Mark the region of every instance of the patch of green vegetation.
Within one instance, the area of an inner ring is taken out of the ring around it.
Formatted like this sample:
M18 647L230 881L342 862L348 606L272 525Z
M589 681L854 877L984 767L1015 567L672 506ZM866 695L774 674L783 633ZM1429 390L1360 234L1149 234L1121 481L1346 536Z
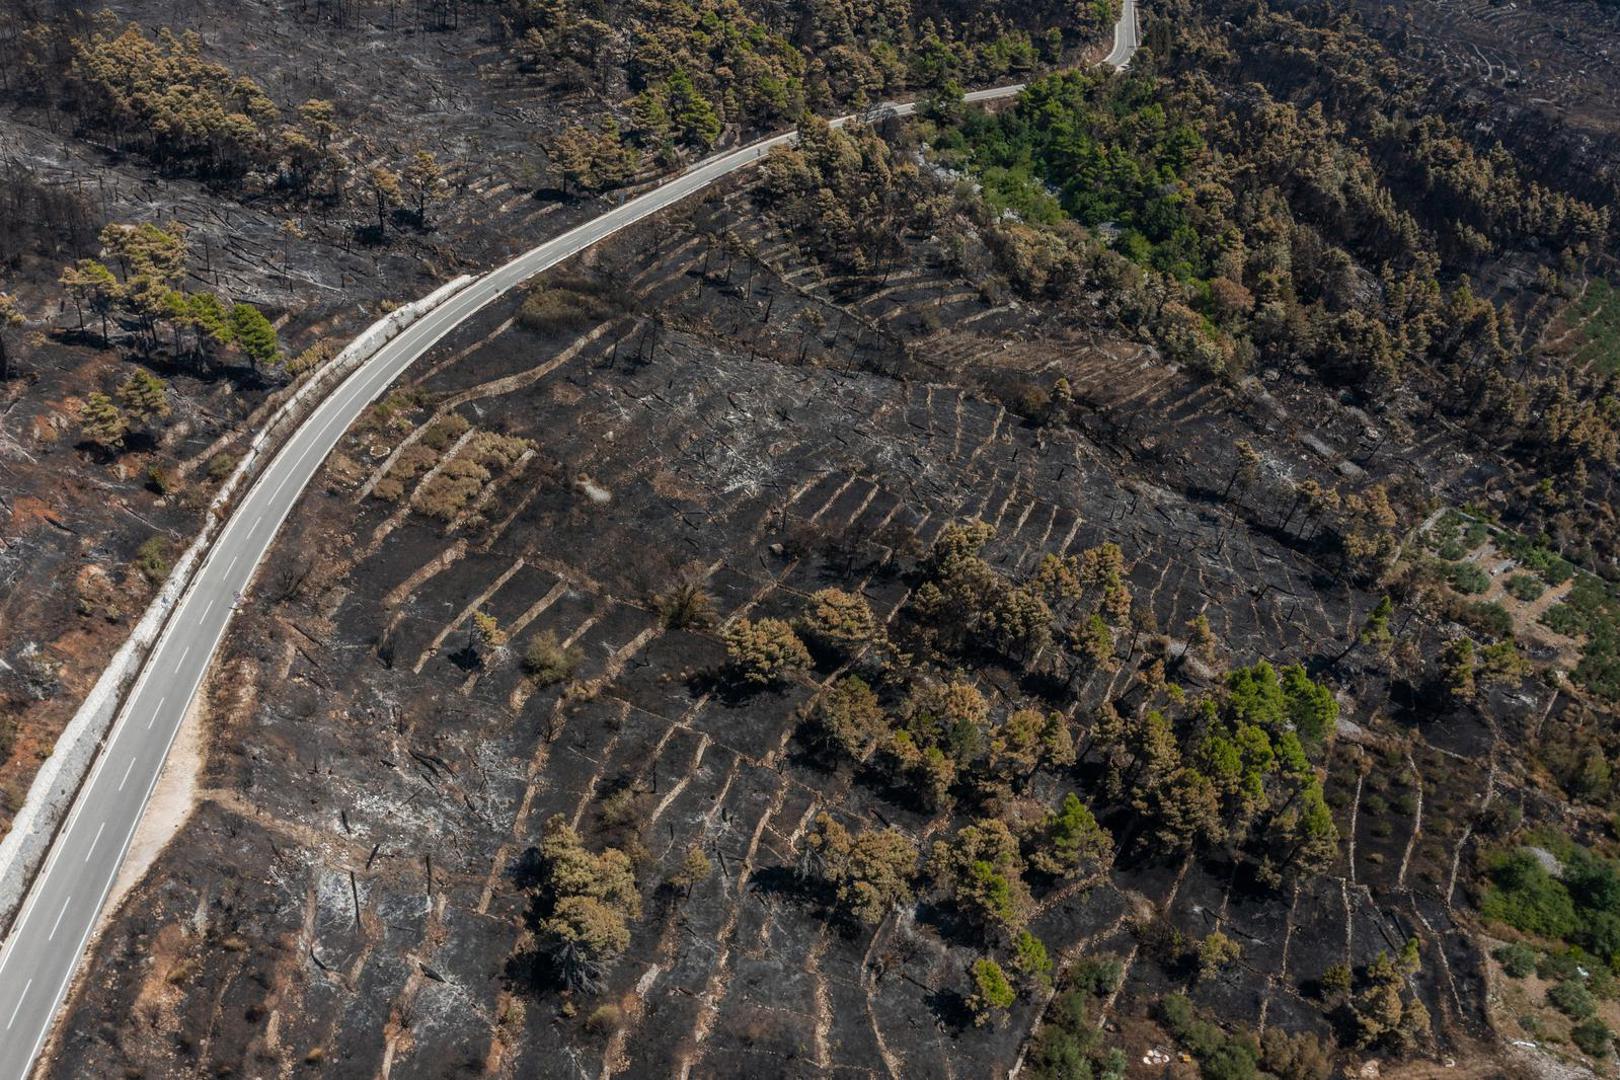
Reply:
M1592 366L1604 374L1620 373L1620 293L1607 280L1595 278L1590 281L1583 297L1571 307L1567 322L1580 326L1581 346L1571 355L1570 362L1577 367Z
M1525 569L1535 574L1549 586L1557 586L1575 575L1576 567L1566 559L1542 545L1515 533L1503 532L1496 536L1498 546L1516 558Z
M1544 582L1534 575L1521 573L1513 575L1507 579L1504 587L1508 593L1523 602L1533 602L1543 594L1547 586Z
M1461 546L1471 550L1486 539L1518 561L1527 573L1515 573L1505 584L1506 591L1524 602L1542 597L1546 588L1572 582L1564 600L1543 612L1538 620L1554 632L1583 640L1582 655L1571 675L1574 684L1610 704L1620 702L1620 589L1565 559L1535 540L1464 517L1461 513L1448 509L1427 532L1426 544L1447 559ZM1499 604L1477 602L1463 609L1457 618L1476 632L1504 639L1512 635L1513 619ZM1463 595L1477 595L1489 589L1489 577L1475 563L1457 562L1445 569L1447 584Z
M1187 281L1209 277L1209 257L1189 214L1185 177L1205 144L1193 124L1171 117L1156 97L1153 75L1132 70L1121 77L1099 70L1060 73L1031 84L1013 109L997 114L971 111L959 126L938 131L933 145L944 161L975 173L991 206L1015 212L1030 223L1052 225L1066 217L1090 227L1106 226L1114 232L1116 248L1134 260Z
M1452 563L1464 557L1469 550L1462 540L1461 531L1465 519L1455 510L1447 509L1425 534L1424 544L1441 559Z
M1594 1058L1603 1058L1609 1053L1613 1037L1612 1033L1606 1024L1595 1017L1591 1017L1576 1025L1570 1032L1571 1041L1583 1052Z
M1188 998L1181 994L1171 994L1160 1002L1160 1018L1167 1030L1198 1062L1203 1080L1250 1080L1259 1074L1259 1048L1251 1037L1230 1035L1218 1025L1200 1016Z
M1122 974L1118 960L1109 958L1104 960L1088 959L1081 961L1069 981L1069 987L1052 1001L1029 1059L1029 1074L1036 1080L1070 1080L1075 1077L1096 1080L1120 1080L1126 1073L1126 1059L1118 1048L1104 1049L1101 1045L1101 1032L1091 1017L1093 1005L1113 989Z
M1620 864L1567 840L1555 844L1549 839L1564 867L1561 876L1553 876L1534 852L1524 847L1493 853L1486 862L1488 883L1480 905L1482 915L1530 934L1572 945L1612 966L1620 957ZM1554 953L1548 955L1549 975L1558 967ZM1580 959L1573 956L1570 967Z
M1586 1020L1595 1015L1596 1003L1592 995L1583 983L1576 979L1570 979L1558 983L1547 991L1547 1002L1575 1021Z
M1560 603L1550 608L1542 614L1539 621L1556 632L1568 636L1578 636L1584 632L1584 623L1579 613L1569 605Z
M238 461L235 455L228 453L220 453L208 461L205 472L210 480L216 482L222 482L232 474L236 468Z
M1499 639L1511 638L1513 631L1513 619L1509 612L1499 603L1482 601L1476 601L1465 608L1461 613L1461 621L1473 631L1482 635Z
M526 674L540 687L547 687L564 681L571 677L583 656L578 648L565 648L553 630L546 630L532 638L524 654L523 665Z
M170 544L166 537L152 536L141 544L136 554L135 561L136 569L147 581L154 585L161 584L171 571L171 565L169 556Z
M578 332L605 320L614 314L617 309L608 286L586 278L575 277L535 284L530 289L518 316L520 324L527 329L540 333Z
M1471 595L1483 594L1489 587L1490 578L1478 565L1470 562L1462 562L1452 567L1448 574L1448 583L1460 593Z
M1576 575L1574 582L1563 603L1556 605L1543 614L1541 621L1556 632L1586 638L1581 658L1573 674L1574 680L1584 688L1609 702L1620 701L1620 597L1613 586L1592 575L1583 572Z
M1537 956L1535 950L1521 941L1502 946L1495 950L1492 955L1501 965L1507 975L1516 979L1526 978L1535 973L1537 966Z

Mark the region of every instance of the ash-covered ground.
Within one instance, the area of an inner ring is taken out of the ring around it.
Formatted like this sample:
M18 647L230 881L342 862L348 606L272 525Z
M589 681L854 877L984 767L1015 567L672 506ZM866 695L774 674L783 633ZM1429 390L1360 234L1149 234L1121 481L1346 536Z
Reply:
M1341 854L1331 871L1280 892L1262 889L1222 857L1125 856L1107 876L1038 890L1031 926L1066 971L1085 959L1116 957L1126 975L1097 1018L1136 1063L1168 1042L1153 1020L1156 999L1178 989L1232 1025L1328 1033L1318 982L1333 964L1362 965L1416 936L1424 963L1413 984L1434 1018L1434 1053L1467 1054L1484 1036L1482 955L1461 929L1466 897L1456 878L1475 812L1498 786L1498 743L1550 706L1537 692L1491 700L1492 727L1466 713L1402 723L1402 691L1347 646L1375 599L1316 561L1253 479L1229 499L1236 438L1253 443L1265 478L1420 478L1441 492L1483 469L1431 433L1387 435L1329 396L1255 382L1240 396L1177 373L1141 346L1086 334L922 266L873 280L826 280L731 193L630 234L550 277L566 316L525 322L516 299L469 321L348 437L286 528L209 684L211 727L195 815L108 924L61 1027L48 1075L621 1076L994 1075L1014 1067L1047 1001L1029 994L990 1030L967 1019L968 969L981 947L926 898L857 933L829 919L795 882L800 845L817 812L926 841L953 825L807 753L796 730L839 672L826 664L782 690L737 695L713 680L727 657L717 629L669 628L649 599L679 580L702 583L721 621L795 615L824 586L856 590L896 626L921 554L944 526L977 518L997 528L985 557L1010 575L1107 540L1121 545L1146 630L1117 671L1074 686L1061 707L1083 745L1090 717L1203 612L1226 662L1335 663L1342 728L1324 764ZM522 879L544 821L560 813L596 848L635 850L644 912L599 994L564 995L525 976L531 910ZM1037 424L1003 405L1007 372L1069 379L1088 416L1083 428ZM1219 929L1242 944L1242 960L1215 978L1195 978L1163 943ZM522 670L528 643L547 632L581 658L568 680L541 689ZM666 883L694 843L713 858L713 872L685 894ZM1026 690L1009 671L970 672L998 708ZM477 614L493 616L506 643L478 646ZM1212 675L1184 663L1175 677L1194 691ZM1097 785L1084 761L1063 786Z

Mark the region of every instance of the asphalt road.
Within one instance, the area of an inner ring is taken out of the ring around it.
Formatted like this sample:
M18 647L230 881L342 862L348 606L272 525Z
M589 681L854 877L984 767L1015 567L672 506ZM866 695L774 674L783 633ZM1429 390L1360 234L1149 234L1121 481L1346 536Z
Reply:
M345 431L409 366L472 314L538 273L763 157L771 148L791 142L796 134L788 132L700 162L684 173L486 274L402 332L331 392L275 456L238 505L153 648L0 953L0 1080L25 1078L47 1037L175 736L230 621L236 597L247 590L284 519ZM1135 0L1127 0L1108 63L1123 67L1136 42ZM970 103L1009 97L1023 88L1017 85L967 93ZM879 106L878 113L901 116L914 112L912 104Z
M1114 31L1114 44L1112 50L1104 60L1104 64L1119 69L1126 67L1140 43L1136 0L1125 0L1120 17L1116 23Z

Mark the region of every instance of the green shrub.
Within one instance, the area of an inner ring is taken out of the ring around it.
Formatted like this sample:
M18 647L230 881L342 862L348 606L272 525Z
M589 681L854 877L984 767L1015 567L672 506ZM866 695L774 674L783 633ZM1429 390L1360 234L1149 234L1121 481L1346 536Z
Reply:
M1573 933L1576 927L1574 905L1563 883L1552 877L1531 852L1520 849L1492 857L1486 866L1490 881L1481 902L1481 912L1485 917L1498 920L1518 930L1560 940Z
M1545 592L1546 586L1539 578L1530 574L1516 574L1507 579L1505 586L1506 591L1518 599L1525 602L1531 602L1537 599Z
M1461 593L1471 595L1483 594L1489 588L1490 578L1478 565L1470 562L1463 562L1451 567L1448 576L1448 581L1454 589Z
M1536 972L1536 951L1524 943L1512 943L1498 948L1492 955L1501 964L1505 973L1514 979L1523 979Z
M156 463L149 465L146 474L146 486L159 496L166 496L176 489L172 476L161 466Z
M1249 1040L1232 1038L1222 1043L1212 1054L1199 1060L1202 1080L1254 1080L1258 1075L1258 1050Z
M1580 636L1586 632L1585 621L1577 610L1566 603L1561 603L1551 607L1541 614L1540 621L1555 632L1572 637Z
M1575 567L1570 562L1546 548L1523 541L1509 545L1510 550L1528 570L1534 573L1550 586L1556 586L1570 579L1575 574Z
M1594 1058L1603 1058L1609 1053L1613 1034L1604 1022L1594 1017L1589 1017L1573 1027L1570 1034L1571 1039L1581 1051Z
M1333 1071L1332 1049L1315 1034L1304 1032L1290 1034L1273 1025L1267 1029L1261 1040L1262 1064L1266 1072L1282 1080L1328 1080Z
M442 452L470 429L470 423L459 414L451 413L429 426L421 435L419 441L422 445L435 452Z
M1584 956L1579 949L1562 948L1545 952L1538 959L1536 965L1536 976L1546 982L1564 981L1579 978Z
M550 686L570 678L581 660L581 654L577 648L564 648L554 631L547 630L536 635L530 642L525 652L523 665L526 673L538 687Z
M1513 622L1511 615L1500 603L1477 601L1467 606L1461 614L1460 620L1464 625L1478 633L1503 640L1512 636Z
M585 1026L591 1033L601 1036L609 1035L621 1028L623 1021L622 1011L618 1005L609 1003L597 1006L585 1020Z
M1166 1029L1198 1062L1203 1080L1253 1080L1258 1074L1260 1050L1253 1040L1245 1036L1230 1036L1218 1025L1202 1018L1184 994L1171 994L1160 1002L1160 1018Z
M169 558L170 544L166 537L152 536L141 544L136 553L135 566L139 573L151 584L157 585L167 578L171 570Z
M1041 1030L1029 1057L1027 1073L1034 1080L1073 1080L1078 1077L1095 1077L1099 1080L1118 1080L1126 1075L1126 1063L1118 1048L1102 1052L1100 1046L1100 1032L1089 1016L1089 997L1085 990L1076 988L1059 994L1049 1006ZM1117 967L1117 961L1102 961L1102 965Z
M1563 863L1561 878L1555 878L1527 848L1493 854L1486 861L1488 883L1480 904L1482 914L1526 932L1567 943L1571 948L1546 951L1537 962L1537 973L1544 979L1578 980L1590 993L1611 993L1613 980L1606 978L1595 984L1577 971L1614 963L1620 956L1620 863L1598 855L1560 835L1541 830L1530 839L1550 851Z
M1594 999L1583 983L1575 980L1567 980L1557 984L1547 991L1547 1001L1564 1014L1578 1021L1590 1018L1595 1014L1596 1006Z
M1611 967L1601 964L1593 964L1588 968L1587 989L1597 1000L1613 1000L1620 985Z
M1214 1053L1226 1040L1225 1032L1217 1025L1200 1018L1188 998L1181 994L1170 994L1160 1002L1160 1018L1166 1029L1189 1053L1200 1060Z
M1432 542L1437 545L1459 539L1461 527L1464 520L1456 510L1448 508L1442 514L1428 533Z
M1070 983L1074 990L1100 998L1112 993L1119 982L1123 971L1121 963L1114 956L1102 959L1086 958L1077 963L1070 977Z
M230 476L234 471L238 463L236 456L228 453L221 453L210 459L206 467L206 474L211 481L221 482Z

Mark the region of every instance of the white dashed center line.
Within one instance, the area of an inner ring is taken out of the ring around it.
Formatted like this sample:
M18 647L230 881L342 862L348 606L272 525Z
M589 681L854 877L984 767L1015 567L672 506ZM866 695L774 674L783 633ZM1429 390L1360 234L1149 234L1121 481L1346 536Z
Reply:
M132 756L117 790L122 791L127 781L135 763L134 757Z
M99 842L100 837L106 826L106 822L104 820L98 827L95 838L87 851L83 861L87 863L94 852Z
M72 898L70 894L64 902L63 906L48 935L47 941L53 940L55 934L60 927L62 921L67 911Z
M25 984L17 1004L12 1013L7 1025L8 1032L14 1024L17 1016L23 1003L27 998L28 992L31 987L32 979L30 978Z

